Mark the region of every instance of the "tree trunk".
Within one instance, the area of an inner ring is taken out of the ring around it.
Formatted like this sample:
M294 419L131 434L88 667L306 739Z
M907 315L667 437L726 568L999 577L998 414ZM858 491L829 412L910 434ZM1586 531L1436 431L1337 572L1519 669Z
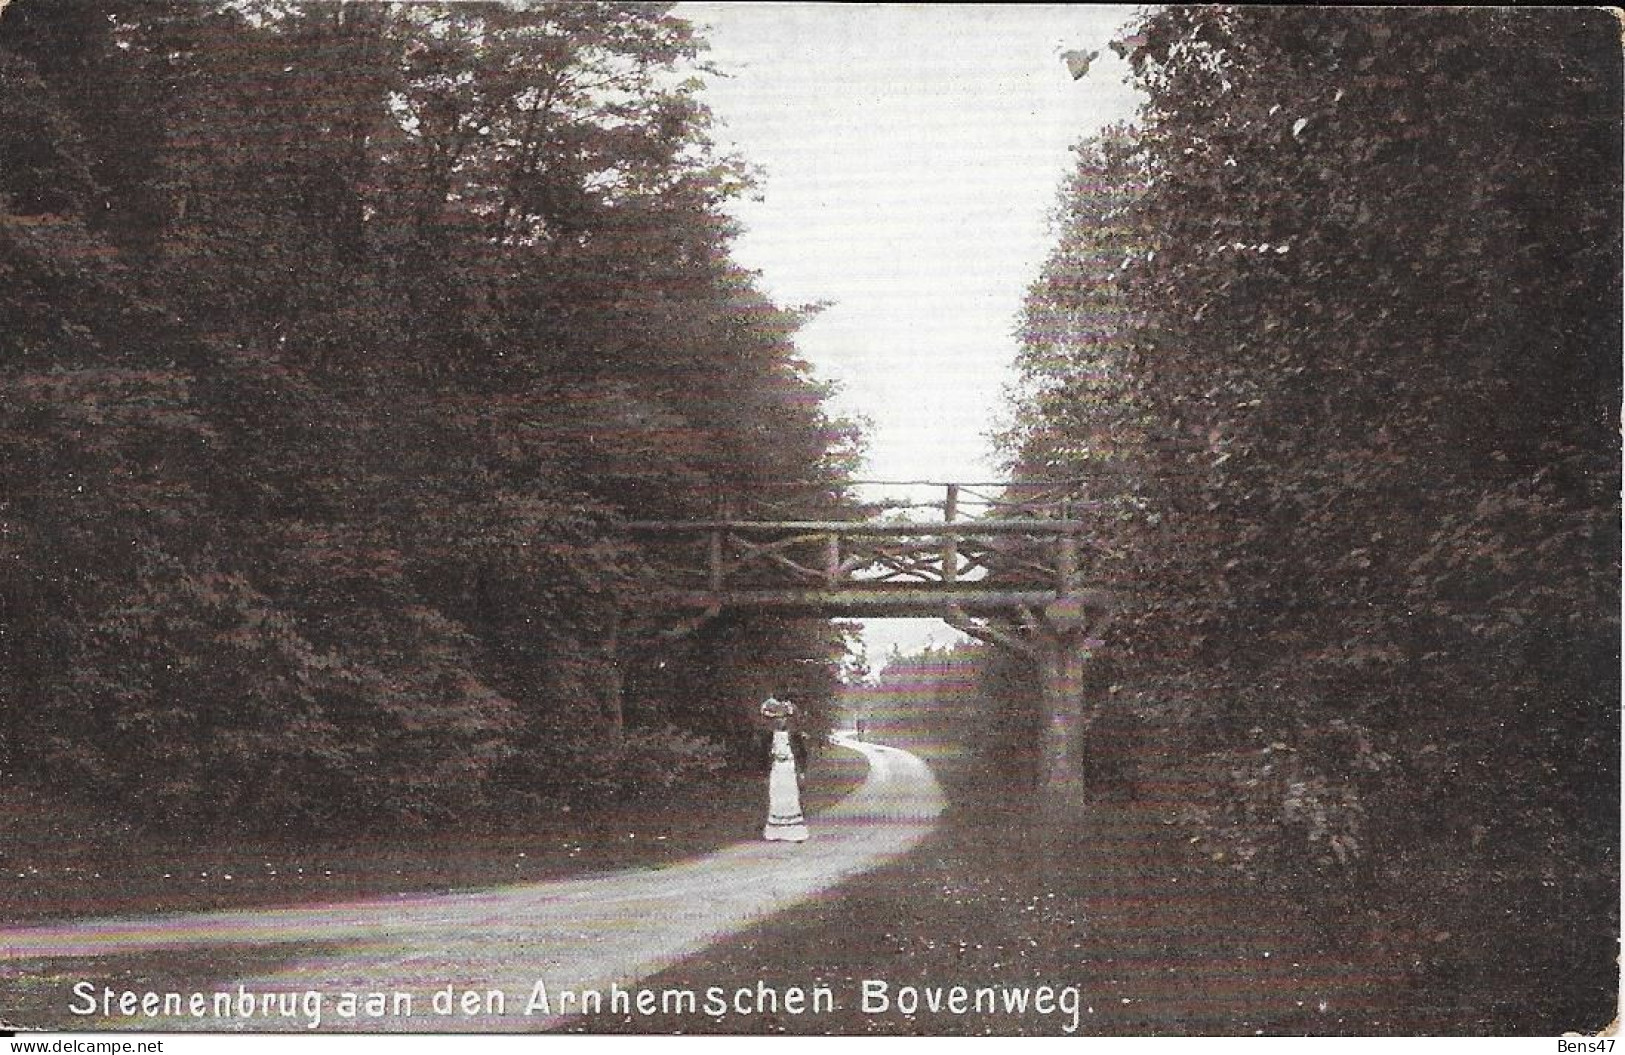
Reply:
M1042 724L1040 735L1040 775L1038 791L1045 809L1070 814L1084 806L1081 733L1086 725L1083 696L1083 669L1086 653L1073 634L1057 635L1044 642L1039 660L1041 687Z

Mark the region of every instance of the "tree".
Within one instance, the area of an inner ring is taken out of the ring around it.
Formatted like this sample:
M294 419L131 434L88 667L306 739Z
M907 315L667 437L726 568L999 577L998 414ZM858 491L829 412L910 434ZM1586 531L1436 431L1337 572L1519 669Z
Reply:
M1502 910L1530 919L1528 897L1510 886L1558 846L1566 879L1541 896L1544 918L1575 917L1559 905L1586 902L1608 916L1617 879L1619 357L1619 61L1616 26L1604 15L1581 11L1186 8L1149 12L1119 44L1148 96L1127 169L1144 182L1125 219L1135 241L1117 274L1074 291L1054 288L1054 263L1034 292L1052 320L1093 310L1102 297L1124 306L1108 392L1064 389L1079 367L1042 368L1021 453L1092 450L1103 399L1142 482L1143 511L1126 528L1145 616L1133 628L1132 677L1149 685L1154 661L1180 657L1185 743L1234 777L1203 807L1260 874L1318 902L1328 916L1383 907L1437 933L1505 934L1504 960L1528 966L1530 984L1558 961L1523 957L1512 943L1559 945L1595 969L1551 1004L1552 1014L1591 1013L1610 952L1560 925L1541 937L1505 929ZM1062 326L1058 362L1091 363L1088 335ZM1479 878L1428 864L1448 859Z
M635 788L670 721L726 739L740 702L723 691L739 679L714 653L689 658L696 701L670 708L643 694L666 657L659 618L634 618L637 597L670 557L617 531L620 520L707 511L765 478L813 480L820 510L840 506L849 430L830 420L792 341L800 316L771 304L729 257L725 201L743 187L740 165L712 151L697 78L701 41L665 7L642 4L17 3L0 24L0 142L19 145L0 165L8 287L0 297L12 509L10 654L38 653L7 677L18 706L6 735L12 757L36 757L35 774L172 823L266 825L297 817L362 827L464 818L496 798L534 807ZM834 636L759 625L749 662L766 670L806 670L794 682L814 706L834 691ZM160 796L139 793L169 743L183 744ZM678 729L666 739L700 772L709 749Z

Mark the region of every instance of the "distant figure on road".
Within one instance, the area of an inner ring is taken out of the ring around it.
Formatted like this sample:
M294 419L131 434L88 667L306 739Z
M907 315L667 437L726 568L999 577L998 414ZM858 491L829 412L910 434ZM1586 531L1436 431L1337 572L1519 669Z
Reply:
M769 812L763 835L765 840L801 842L807 840L808 833L800 802L800 781L797 754L789 724L797 712L792 703L770 697L761 705L761 715L773 724L769 785Z

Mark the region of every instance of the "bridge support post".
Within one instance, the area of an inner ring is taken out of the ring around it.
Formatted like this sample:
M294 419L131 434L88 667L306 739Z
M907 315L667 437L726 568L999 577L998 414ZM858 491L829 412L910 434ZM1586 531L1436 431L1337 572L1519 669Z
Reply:
M1046 607L1036 639L1042 708L1040 791L1046 804L1058 808L1082 806L1084 799L1082 755L1085 737L1095 715L1094 702L1086 698L1084 670L1115 610L1115 599L1106 591L1086 590L1065 593Z
M1056 598L1040 614L1024 608L1021 629L972 619L951 606L945 617L949 624L972 636L1029 658L1039 674L1040 701L1038 796L1043 812L1057 817L1081 808L1085 801L1083 757L1087 732L1094 719L1096 702L1087 698L1085 670L1117 605L1112 595L1102 590L1074 590Z
M1043 633L1037 644L1037 665L1040 678L1041 711L1039 793L1045 806L1065 809L1079 807L1085 801L1082 771L1083 739L1092 716L1083 697L1084 669L1089 653L1079 633Z

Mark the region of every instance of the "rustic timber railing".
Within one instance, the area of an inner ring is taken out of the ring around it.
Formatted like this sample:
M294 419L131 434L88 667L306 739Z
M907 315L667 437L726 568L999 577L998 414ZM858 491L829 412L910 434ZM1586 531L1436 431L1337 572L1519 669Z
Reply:
M689 552L660 592L664 604L691 611L768 610L814 616L1009 616L1028 626L1059 601L1090 595L1080 574L1085 525L1072 514L1091 506L1050 488L1011 498L1012 485L907 482L911 486L940 488L943 501L883 505L905 515L843 521L726 516L703 520L631 522L628 530ZM941 519L918 519L919 509L941 509ZM964 519L967 507L981 515ZM1002 493L988 493L989 486L1006 488Z
M1045 780L1067 799L1078 779L1075 749L1069 748L1091 721L1094 710L1082 698L1082 665L1101 644L1100 637L1116 606L1113 596L1086 583L1087 524L1074 516L1093 506L1074 497L1066 485L912 483L908 486L936 488L943 500L881 505L893 514L851 521L720 515L711 519L632 522L626 527L653 543L680 551L672 577L647 601L685 613L688 626L696 626L726 610L769 611L813 617L935 616L975 638L1018 652L1037 663L1043 688ZM941 510L940 518L920 519L921 509Z

